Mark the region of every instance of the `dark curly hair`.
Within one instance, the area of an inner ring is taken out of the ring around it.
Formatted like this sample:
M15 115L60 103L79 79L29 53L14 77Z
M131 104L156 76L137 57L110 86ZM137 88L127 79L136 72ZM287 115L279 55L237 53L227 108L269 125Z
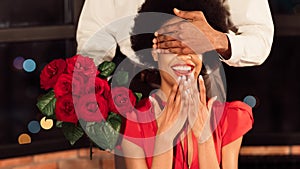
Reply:
M174 17L173 9L176 8L186 11L202 11L206 18L209 24L215 29L224 33L229 31L232 27L229 17L230 15L228 11L224 5L224 0L146 0L139 10L137 15L134 21L134 25L132 29L131 36L132 49L136 52L136 54L144 64L153 66L154 63L151 54L152 45L152 40L154 37L153 33L161 27L167 21ZM145 12L156 12L149 14L143 12ZM163 15L160 13L170 14L172 15ZM141 51L146 48L148 50Z

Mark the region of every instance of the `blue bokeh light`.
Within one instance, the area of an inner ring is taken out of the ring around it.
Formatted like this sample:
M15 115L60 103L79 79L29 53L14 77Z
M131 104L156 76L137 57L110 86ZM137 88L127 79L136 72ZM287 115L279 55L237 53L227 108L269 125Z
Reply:
M41 127L38 121L31 121L28 125L28 130L32 133L38 133L41 129Z
M24 61L23 64L23 69L27 72L32 72L36 69L36 65L35 61L31 59L28 59Z
M255 97L250 95L248 96L246 96L243 101L244 102L249 105L249 106L253 108L254 107L255 107L257 102Z

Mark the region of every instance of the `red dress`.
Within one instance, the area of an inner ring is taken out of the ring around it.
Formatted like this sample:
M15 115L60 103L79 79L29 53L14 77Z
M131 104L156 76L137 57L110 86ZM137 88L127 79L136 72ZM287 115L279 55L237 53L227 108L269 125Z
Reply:
M217 124L217 125L213 133L213 137L218 160L220 165L221 159L221 151L222 147L232 142L242 136L252 128L253 120L252 110L250 106L240 101L236 101L232 102L227 102L224 104L214 102L213 110ZM152 156L154 148L155 137L157 129L157 125L154 117L154 113L152 105L148 98L140 101L137 109L140 110L136 113L138 121L143 121L143 123L138 122L129 120L126 120L126 123L124 133L124 138L134 143L143 149L146 155L146 160L148 168L151 168L152 160ZM188 139L184 139L184 145L179 142L175 145L173 149L174 153L173 164L173 168L178 169L188 169L186 158L187 159L186 155L187 153L182 150L187 150L183 146L187 145L186 140ZM193 136L193 155L192 162L190 166L189 165L190 169L199 169L198 152L198 144L197 139ZM155 99L159 102L159 99Z

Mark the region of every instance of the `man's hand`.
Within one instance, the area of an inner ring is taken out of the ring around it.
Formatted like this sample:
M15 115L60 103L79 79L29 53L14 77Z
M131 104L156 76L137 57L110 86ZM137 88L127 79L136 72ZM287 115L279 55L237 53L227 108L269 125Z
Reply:
M155 34L156 38L152 40L154 42L153 48L158 49L162 49L161 51L165 52L169 52L179 54L201 54L212 50L216 50L220 54L226 59L229 59L231 55L230 43L225 33L220 32L212 28L207 21L202 11L181 11L175 8L174 11L175 15L183 19L175 23L165 25L158 30Z

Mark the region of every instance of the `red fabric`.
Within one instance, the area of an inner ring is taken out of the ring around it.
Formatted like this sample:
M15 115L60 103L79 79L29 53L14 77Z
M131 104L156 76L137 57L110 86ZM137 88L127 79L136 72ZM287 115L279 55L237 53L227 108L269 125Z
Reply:
M254 121L253 118L252 112L252 108L245 103L240 101L235 101L233 102L226 102L223 108L223 110L224 110L217 127L213 134L214 140L217 156L219 163L221 162L221 151L222 147L223 147L239 138L249 131L252 127ZM213 108L219 107L221 107L215 104ZM214 113L218 113L219 109L218 111L214 111Z
M216 126L213 135L217 156L219 163L221 162L221 148L232 142L243 135L252 128L253 122L252 110L251 107L244 103L239 101L235 101L233 102L228 102L224 104L219 103L215 103L213 107L214 119ZM152 160L151 156L153 153L156 131L157 131L157 125L155 120L152 120L154 116L153 107L137 114L137 117L142 116L143 120L150 119L145 123L140 123L132 121L127 120L124 133L124 138L134 143L142 148L147 156L146 160L148 168L151 168ZM179 141L174 148L173 168L178 169L186 169L187 167L185 159L187 159L185 156L186 152L183 152L185 141L183 146ZM193 146L194 150L193 156L193 160L190 168L193 169L199 168L198 155L198 143L197 139L193 135Z

